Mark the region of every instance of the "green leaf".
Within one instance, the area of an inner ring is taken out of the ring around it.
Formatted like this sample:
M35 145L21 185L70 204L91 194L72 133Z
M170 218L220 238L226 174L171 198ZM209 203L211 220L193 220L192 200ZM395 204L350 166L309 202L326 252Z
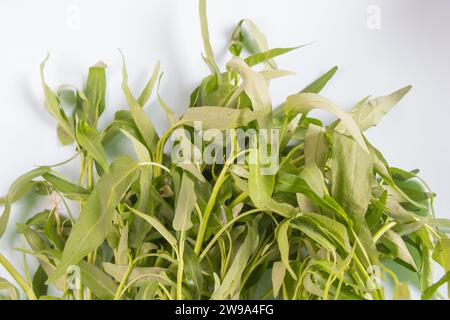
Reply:
M191 107L202 106L228 106L225 104L229 104L234 101L230 98L235 94L239 94L243 91L235 93L236 89L235 84L230 81L231 75L229 72L225 72L218 75L214 74L208 77L203 80L198 88L198 92L192 97Z
M179 167L188 172L194 177L198 180L203 183L206 183L207 181L200 170L199 170L195 164L191 163L181 163L176 165Z
M268 88L268 83L262 74L254 71L240 58L234 56L227 65L230 70L235 71L243 78L243 89L252 102L252 107L255 112L262 112L268 115L258 121L260 128L270 129L272 125L271 113L272 111L272 103Z
M313 93L317 94L321 92L321 91L329 81L334 75L338 69L338 68L339 67L335 66L301 91L300 93ZM279 119L284 117L285 115L285 105L281 105L274 110L274 118L279 120Z
M284 279L286 271L286 269L284 263L280 261L276 261L273 263L272 272L272 280L273 296L276 298L283 284Z
M276 48L272 49L262 52L256 53L244 59L244 60L249 67L252 67L259 64L270 60L275 57L279 56L297 49L303 46L296 46L298 47L284 48Z
M50 249L50 245L45 241L37 231L33 230L30 226L22 224L17 224L17 227L20 232L24 235L31 249L35 251L44 251L48 249Z
M117 290L117 285L112 278L96 266L85 261L81 260L77 265L80 269L80 279L81 283L91 291L97 298L104 300L111 300L116 292ZM54 257L59 260L61 257L62 253L58 251L51 251ZM58 282L62 282L62 289L58 288L60 290L65 290L66 286L64 279L59 279ZM51 269L52 270L54 269L53 265ZM47 275L49 273L46 269Z
M267 211L271 211L280 215L286 218L290 218L295 216L299 213L298 209L288 203L280 202L277 201L273 199L269 199L265 205L264 207Z
M83 200L87 198L90 193L87 189L79 185L66 180L53 174L49 173L44 173L42 176L45 180L49 182L56 191L60 192L70 199L75 200Z
M191 219L191 214L195 206L197 199L194 182L191 179L186 173L183 173L179 192L177 196L177 200L175 210L175 215L173 221L173 229L177 231L186 231L190 229L193 225Z
M286 103L286 115L290 120L299 113L306 114L315 108L319 108L331 113L338 117L349 133L367 154L369 151L365 141L360 131L358 126L351 116L342 110L331 101L317 94L311 93L299 93L288 97Z
M319 227L331 236L335 241L339 243L342 248L348 252L351 250L350 242L347 231L346 227L342 224L334 220L323 215L317 214L318 213L306 212L308 213L303 213L300 217L301 220L305 219L308 220Z
M165 112L170 125L172 126L176 124L178 121L179 120L177 115L175 113L165 102L160 95L159 92L160 83L163 75L162 73L161 75L158 82L157 95L158 102Z
M64 126L59 123L57 125L57 135L58 139L62 145L66 146L67 145L71 145L74 141L73 134L68 131L68 130L64 128Z
M450 238L446 237L441 237L438 241L433 252L433 259L440 264L445 271L445 272L449 272L450 270Z
M241 284L242 275L259 242L258 228L258 220L256 217L247 228L247 234L244 241L240 246L234 258L232 263L219 287L215 289L211 297L214 300L230 298L233 299L239 299L241 292L240 288Z
M266 52L269 50L267 40L265 36L256 25L254 22L248 19L242 19L238 24L232 34L232 38L229 47L230 51L236 56L239 56L242 50L242 49L246 49L250 54L254 54ZM272 68L276 69L277 67L276 62L269 58L267 61L267 65Z
M106 79L106 74L105 70L108 66L106 64L100 61L89 69L89 72L85 90L84 89L85 96L88 102L88 116L89 124L95 127L100 116L103 112L105 108Z
M336 246L329 240L310 223L309 223L305 221L299 222L301 221L294 221L292 224L292 228L298 229L302 232L308 237L314 241L320 246L318 247L322 247L330 251L334 251L336 250Z
M202 267L200 263L199 259L195 254L193 250L188 246L187 246L183 256L184 262L184 272L186 275L186 281L190 287L194 289L196 293L196 299L200 300L202 296L204 281L204 277L202 273Z
M381 239L381 242L389 248L393 252L394 256L406 263L416 270L417 270L416 264L409 250L401 236L392 230L388 230Z
M139 97L137 101L140 106L144 107L150 98L154 87L158 78L159 74L160 66L160 62L158 61L155 66L152 75Z
M313 125L315 124L310 124L306 132L304 144L305 144L304 151L306 164L312 163L316 163L321 170L325 165L329 148L328 143L326 138L326 134L325 129L319 126Z
M265 208L269 203L272 198L272 194L274 189L275 179L275 173L269 174L269 172L265 172L271 164L262 164L261 153L258 145L256 136L255 135L252 149L250 149L249 159L249 173L248 182L249 194L252 201L257 208Z
M92 264L86 262L82 260L79 264L80 269L81 273L81 282L88 288L92 291L94 295L100 299L105 300L111 300L114 296L117 290L117 285L113 279L99 268Z
M351 138L335 132L334 134L333 147L332 182L332 193L333 197L342 207L353 221L357 232L364 219L371 196L373 173L373 164L371 156L367 153Z
M138 294L136 296L136 300L155 300L155 297L156 291L159 287L159 285L158 281L154 280L150 280L143 284L139 290Z
M189 108L181 119L181 124L193 125L195 121L200 121L204 129L211 128L221 130L237 128L245 125L264 116L267 113L261 112L253 112L247 109L234 109L222 107L205 106L205 107Z
M105 172L109 169L109 165L106 154L102 145L102 139L99 133L96 129L92 127L86 122L79 122L76 129L77 140L81 147L86 150L88 155L94 159L101 167Z
M316 163L312 162L313 163L306 164L299 174L299 178L306 182L313 192L321 198L329 194L326 186L324 177L322 173Z
M51 167L40 167L21 176L14 181L9 188L8 193L4 198L5 199L3 212L0 218L0 238L5 233L10 216L12 203L16 201L26 193L29 191L32 185L30 182L34 179L42 175L51 171Z
M121 265L128 265L129 263L128 255L129 251L128 245L129 233L129 228L127 223L125 227L120 230L120 237L117 249L115 252L115 258L116 264Z
M141 173L140 176L140 193L139 204L138 209L142 211L146 209L150 198L150 190L153 173L151 167L146 166L140 168ZM133 143L133 146L139 162L151 162L151 157L150 153L144 145L135 137L131 133L127 131L122 129L122 133Z
M59 250L63 250L65 243L65 241L61 234L58 233L57 228L58 228L55 216L56 213L54 208L49 215L46 223L44 227L44 233L47 238L54 244L55 248Z
M332 68L327 72L316 80L301 91L303 93L314 93L318 94L325 86L334 75L337 71L339 67L335 66Z
M112 164L108 172L103 175L87 200L86 204L83 208L77 221L73 227L65 246L62 258L55 271L49 278L48 282L52 283L64 274L69 266L77 263L93 250L97 248L105 239L109 232L115 211L115 209L123 196L127 191L134 179L136 170L138 167L136 163L127 157L118 157Z
M158 233L165 238L172 247L176 249L177 247L177 241L176 239L164 226L157 218L149 215L144 214L141 212L130 207L128 207L132 212L143 219L147 222L154 228L155 228Z
M145 211L154 207L151 201L151 193L153 173L152 167L148 166L142 166L140 169L139 186L140 184L140 194L137 209L141 211ZM130 236L130 244L136 248L140 246L151 227L140 218L137 216L133 223L133 227ZM150 153L144 145L129 131L121 129L121 131L132 143L139 162L151 162L151 157Z
M49 58L48 54L46 58L41 64L40 70L41 76L41 80L45 96L45 105L50 114L58 121L58 137L61 143L65 145L70 144L75 140L75 132L73 124L68 119L60 105L59 99L51 89L45 82L44 71L46 63Z
M440 279L437 282L426 289L423 294L422 297L423 300L428 300L432 298L438 289L446 283L449 285L450 285L450 271L449 271ZM449 297L450 299L450 295L449 293Z
M0 278L0 291L4 290L7 291L8 298L11 300L19 300L20 296L19 297L19 292L15 286L10 283L10 282L3 278ZM1 297L0 295L0 300L2 300Z
M393 300L411 300L411 296L409 291L409 287L407 283L396 282L394 285Z
M137 127L145 142L147 148L150 150L154 149L156 146L159 138L157 133L152 123L144 111L139 103L133 96L128 85L128 76L126 68L125 59L122 54L123 64L123 72L122 89L126 98L132 117Z
M169 279L165 280L163 275L161 275L165 270L164 268L156 267L134 267L128 277L127 284L130 284L132 281L134 287L138 287L142 285L146 282L150 280L156 280L164 284L170 284ZM121 282L128 270L129 266L123 266L110 263L104 261L103 266L106 273L113 277L117 282Z
M386 115L410 90L412 86L407 86L389 95L381 97L371 100L367 103L359 107L352 112L352 116L355 121L358 125L361 131L365 131L371 127L378 125L384 115Z
M339 204L330 196L326 195L322 198L314 192L310 186L300 177L298 172L289 173L283 170L278 174L278 178L276 181L275 191L280 192L299 193L304 195L310 200L317 206L324 209L335 213L347 220L347 215Z
M293 279L298 279L295 273L290 265L289 260L289 253L290 249L289 242L288 233L291 221L291 219L286 219L280 223L276 229L276 239L278 244L278 248L280 253L281 260L286 270L289 272Z
M43 266L39 266L35 273L33 277L32 284L33 290L36 296L39 297L47 295L47 286L45 282L46 282L48 277L47 274L42 267Z
M211 72L217 75L220 73L219 69L217 65L211 45L210 40L208 28L208 24L206 10L206 0L199 0L199 12L201 28L201 32L205 54L206 55L204 58L211 70Z

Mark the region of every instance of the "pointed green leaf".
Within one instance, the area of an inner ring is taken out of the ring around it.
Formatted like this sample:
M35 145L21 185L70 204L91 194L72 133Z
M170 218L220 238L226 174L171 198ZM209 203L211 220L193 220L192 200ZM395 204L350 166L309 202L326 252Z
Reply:
M82 210L79 218L73 227L65 246L63 255L55 271L49 278L48 282L52 283L64 274L69 266L76 264L104 241L111 228L115 209L123 196L127 191L134 179L138 165L128 157L120 157L113 162L108 172L103 175L87 200L86 204Z
M295 273L290 265L289 258L289 252L290 250L288 234L289 226L290 228L291 219L286 219L279 224L276 230L276 238L278 245L282 262L287 271L288 271L294 280L298 279Z
M123 72L122 89L125 95L132 117L144 140L147 148L151 150L155 148L159 138L157 133L152 123L137 100L134 98L128 85L128 76L126 68L125 59L122 54L123 64Z
M361 106L352 112L352 116L355 121L358 125L361 131L365 131L371 127L378 125L384 115L385 115L411 90L411 86L407 86L389 95L376 98Z
M5 197L4 206L3 212L0 218L0 238L5 233L10 216L12 203L16 201L21 197L27 192L29 191L32 185L30 181L42 175L51 171L51 168L47 167L40 167L29 172L21 176L14 181L9 188L8 193Z
M325 129L319 126L313 125L315 124L310 124L306 132L304 144L305 144L304 152L305 156L305 162L306 164L314 162L321 169L324 167L327 160L327 156L329 148L328 143L326 138L326 134Z
M86 122L79 122L77 126L77 131L76 133L78 142L83 149L87 151L87 154L95 160L101 166L104 171L108 171L109 165L106 154L102 145L102 139L99 133L96 129L92 127Z
M179 231L186 231L190 229L193 225L191 219L191 214L195 206L197 199L194 182L191 179L186 173L183 173L179 192L177 196L177 200L175 210L175 215L173 221L173 226L174 230Z
M360 131L358 126L351 116L341 109L328 99L324 98L317 94L309 93L300 93L288 97L286 103L286 115L290 120L299 113L306 114L315 108L319 108L331 113L338 117L349 133L352 136L365 152L369 152L365 141Z
M95 127L98 119L103 112L105 108L106 81L106 74L105 69L107 68L106 64L100 61L89 69L89 73L84 92L86 98L88 102L88 118L91 125Z
M373 164L371 156L367 153L351 138L335 132L334 134L333 147L332 182L332 193L333 197L342 207L353 221L355 226L355 230L358 230L364 219L371 196L373 173Z

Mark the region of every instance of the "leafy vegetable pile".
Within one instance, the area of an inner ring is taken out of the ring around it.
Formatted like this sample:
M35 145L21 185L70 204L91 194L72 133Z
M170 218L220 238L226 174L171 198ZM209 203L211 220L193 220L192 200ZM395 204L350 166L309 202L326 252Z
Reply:
M411 88L406 87L389 95L373 99L363 98L349 114L319 94L338 68L333 68L302 91L288 97L283 105L273 109L268 89L269 81L291 74L278 68L273 58L298 48L269 49L265 37L250 20L242 20L233 32L229 48L232 56L224 72L217 65L210 45L206 17L205 0L199 0L205 60L211 72L192 93L188 110L181 117L175 114L157 93L157 100L166 113L171 128L159 136L144 109L160 76L159 63L138 98L129 89L124 62L122 87L129 109L118 111L113 121L103 128L98 128L98 121L105 109L106 67L102 62L90 67L84 91L64 86L55 92L45 83L43 73L45 62L41 66L46 108L57 121L57 136L63 145L75 145L77 152L73 158L55 166L39 167L18 178L1 201L4 208L0 221L0 235L5 232L13 203L30 192L49 198L49 209L36 214L17 227L27 240L29 247L18 249L24 253L26 276L22 275L0 254L0 264L11 274L28 299L51 299L48 284L60 291L62 299L381 299L389 298L380 279L390 278L394 286L393 299L410 299L409 286L404 280L405 275L415 281L424 299L442 298L436 289L450 280L450 239L445 231L450 225L448 220L434 218L433 194L417 174L388 166L381 153L366 140L364 132L378 123ZM171 135L181 128L186 130L173 147L194 148L194 137L200 134L193 126L197 120L205 127L218 129L230 136L229 143L211 140L202 142L201 147L215 146L217 151L228 149L211 164L193 161L177 163L166 152ZM280 132L278 146L269 141L269 151L278 164L274 172L261 173L266 166L258 156L261 146L256 141L261 133L257 129ZM111 161L107 146L114 143L118 134L129 138L136 155L121 155ZM81 160L79 181L69 181L56 169L77 158ZM337 120L326 127L320 120L307 116L313 108L320 108L335 115ZM19 298L18 290L5 279L0 279L1 298ZM236 132L241 129L255 129L253 137L242 147L237 143ZM434 284L432 277L433 260L442 266L447 274ZM34 256L40 265L32 277L26 264L26 256ZM76 102L70 113L62 102L68 95ZM71 215L76 207L80 214Z

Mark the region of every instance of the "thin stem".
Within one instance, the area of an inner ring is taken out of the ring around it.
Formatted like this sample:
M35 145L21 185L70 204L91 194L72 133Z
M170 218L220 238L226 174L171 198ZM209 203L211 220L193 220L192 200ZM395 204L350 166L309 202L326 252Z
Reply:
M203 251L199 258L201 262L212 247L216 241L220 238L225 231L237 221L241 219L254 213L260 212L264 210L262 209L252 209L236 217L231 220L220 229L219 231L208 244Z
M9 262L1 253L0 256L0 263L8 272L14 279L18 284L24 291L27 297L31 300L37 300L37 298L31 287L28 283L23 277Z
M80 156L81 151L76 152L73 156L68 159L56 164L50 165L48 165L46 166L52 168L64 165L70 162L75 159L79 154Z
M88 157L86 162L87 162L86 182L88 191L89 190L93 190L94 185L93 168L93 159L92 157ZM96 248L95 250L91 252L88 256L88 263L93 264L95 264ZM93 295L92 291L88 288L87 289L87 300L93 300Z
M229 165L225 165L220 174L216 182L212 191L211 197L210 197L204 212L203 217L202 224L200 225L200 229L198 234L194 252L198 255L201 249L204 238L206 232L207 224L213 208L216 202L216 199L222 186L226 179L225 178Z
M304 143L301 143L291 149L288 153L282 160L280 164L280 166L281 166L287 162L297 151L303 148L304 148Z
M156 148L155 158L155 162L161 165L163 165L163 161L164 149L166 143L173 131L183 124L182 122L179 122L175 124L164 133L158 141ZM154 176L157 177L162 174L161 173L160 167L156 166L155 170L154 171Z
M380 228L374 235L373 238L374 243L378 242L378 241L383 235L384 234L392 228L397 225L397 222L393 221L394 222L387 223Z
M173 300L173 299L170 293L164 285L160 283L158 283L160 287L166 295L167 296L169 300Z
M244 192L243 192L237 196L232 202L230 205L231 210L232 209L238 205L238 204L243 202L249 197L248 193Z
M184 267L183 254L184 256L184 243L185 231L181 231L179 242L178 258L177 279L177 290L176 288L177 296L177 300L181 300L183 299L182 292L182 286Z
M122 296L124 292L125 292L130 288L136 283L141 280L148 278L159 278L160 280L161 281L166 281L167 279L158 274L147 274L140 276L132 280L123 288L121 296ZM158 285L162 285L161 282L157 282L160 284Z
M24 266L24 270L25 272L26 278L31 287L32 287L32 282L31 277L29 271L28 263L27 260L27 256L25 252L22 252L22 258ZM25 249L25 237L23 240L23 249Z
M139 261L143 259L151 257L155 257L163 259L173 264L178 264L178 261L174 259L168 255L164 255L156 253L151 253L153 254L146 254L135 258L134 263L135 264Z
M132 263L131 261L120 283L118 289L117 287L116 293L114 297L114 300L119 300L121 297L123 293L123 290L128 280L129 275L130 275L134 265L133 261Z
M229 168L236 158L240 157L239 156L248 152L248 150L240 152L236 155L231 157L226 163L223 168L213 188L212 193L206 206L205 210L203 214L203 219L201 223L194 250L194 251L197 256L200 252L204 239L209 218L216 202L216 199L222 186L226 179L226 174ZM232 150L231 155L234 151Z
M153 166L155 167L163 170L170 174L172 174L171 173L170 169L169 169L163 165L159 163L153 162L143 162L139 163L139 166Z

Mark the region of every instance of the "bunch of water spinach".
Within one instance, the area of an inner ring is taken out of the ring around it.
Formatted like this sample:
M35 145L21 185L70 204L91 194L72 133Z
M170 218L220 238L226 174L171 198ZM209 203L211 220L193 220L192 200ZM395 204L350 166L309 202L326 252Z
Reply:
M278 68L274 58L298 48L269 48L265 37L251 21L242 19L232 33L229 49L232 57L224 69L217 65L209 40L204 0L200 0L199 8L205 60L211 72L192 93L189 107L183 116L175 114L157 92L156 99L167 114L169 129L160 136L144 110L161 76L158 63L139 96L129 89L126 67L124 62L122 87L129 109L117 111L114 121L99 129L98 121L105 110L106 64L99 63L91 67L83 90L64 86L54 92L44 80L44 62L41 68L46 108L57 121L57 136L62 145L73 145L77 151L74 157L58 165L39 167L17 178L1 201L0 235L5 232L14 202L31 193L48 199L49 209L34 214L16 227L28 244L18 249L24 256L24 275L19 272L0 253L0 262L21 289L5 279L0 279L1 299L101 299L409 299L411 287L418 288L423 299L443 298L437 289L450 280L450 255L449 220L434 218L433 204L434 195L417 175L418 171L407 171L389 166L381 154L364 136L364 132L378 123L411 88L406 87L386 96L362 99L349 113L319 94L337 70L336 66L304 89L288 97L282 106L273 108L268 88L270 82L292 73ZM128 139L136 152L113 157L107 147L116 142L119 135ZM77 158L80 162L79 181L70 181L57 170ZM307 115L315 107L335 115L336 121L329 125ZM432 269L436 261L447 273L437 281L432 279ZM26 261L32 257L40 264L32 273ZM384 281L389 279L394 288L393 294L386 293ZM63 102L68 95L74 103L71 110ZM242 132L247 139L237 141ZM203 161L209 151L210 162Z

